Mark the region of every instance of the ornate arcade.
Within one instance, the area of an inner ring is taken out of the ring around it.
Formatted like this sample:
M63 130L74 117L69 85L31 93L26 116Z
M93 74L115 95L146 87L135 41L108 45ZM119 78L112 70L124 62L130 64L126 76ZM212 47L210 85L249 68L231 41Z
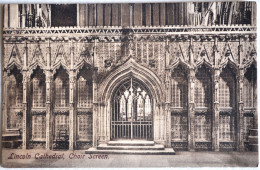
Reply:
M20 132L21 137L15 145L24 149L35 148L55 149L59 144L60 135L67 134L67 149L84 149L113 140L134 139L150 140L178 150L211 150L215 151L230 150L244 151L250 148L250 143L248 138L250 130L257 128L256 49L256 27L252 25L233 25L193 26L109 26L18 28L4 28L3 33L3 102L2 108L3 118L3 134L7 136Z

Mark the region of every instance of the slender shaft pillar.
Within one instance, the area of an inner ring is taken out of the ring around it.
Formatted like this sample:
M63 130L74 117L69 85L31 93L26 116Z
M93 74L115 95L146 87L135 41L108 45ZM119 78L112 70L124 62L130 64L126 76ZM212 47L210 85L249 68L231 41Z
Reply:
M28 96L27 96L29 88L28 87L27 65L28 61L28 52L27 41L25 41L24 46L24 53L23 60L24 58L23 69L23 103L23 142L22 147L23 149L27 149L28 145L29 137L29 122L28 101Z
M73 70L70 70L70 82L69 89L70 87L69 103L70 103L69 106L69 150L73 150L75 146L76 138L75 139L76 135L76 116L74 99L74 95L76 87L76 82L74 72Z
M165 109L166 117L166 147L171 147L171 114L170 107L170 103L166 103Z
M53 123L54 119L53 117L52 100L52 82L53 77L51 71L47 70L46 73L46 149L48 150L52 149L53 137Z
M170 82L170 78L171 74L170 70L167 70L166 73L166 80L165 78L166 85L165 83L166 87L166 102L165 106L166 120L166 147L171 147L171 112L170 108L171 94L170 96L171 92L170 86L171 88Z
M194 151L195 149L195 138L194 134L195 118L195 113L194 109L195 109L194 99L194 95L195 77L195 73L194 69L190 69L190 74L188 78L189 88L189 96L188 94L189 100L188 118L189 119L188 122L189 122L188 127L188 139L189 137L188 150L190 151Z
M213 137L212 144L212 150L217 151L219 151L219 82L220 70L217 68L215 68L213 80L214 80L214 88L213 86L214 91L213 98L214 98L213 109L213 124L212 139Z
M70 87L69 96L69 150L73 150L75 148L76 144L76 110L75 105L76 107L75 100L76 82L76 77L75 73L73 69L74 65L74 46L72 38L70 41L70 62L71 62L70 64L69 81L69 89Z
M238 82L238 89L237 100L239 101L238 104L238 110L237 114L238 120L237 118L238 123L237 138L238 143L237 147L238 151L244 151L244 134L243 136L244 130L244 114L243 109L244 111L243 94L243 89L244 73L244 69L242 68L241 67L239 71Z
M51 52L50 41L48 38L47 56L47 62L46 79L46 149L48 150L52 149L53 137L53 125L54 117L53 119L52 94L52 90L53 76L51 70L50 71L51 65Z
M242 65L243 55L243 39L241 36L239 39L238 53L239 71L239 75L236 77L238 78L237 83L237 91L236 89L237 95L237 99L238 103L237 110L237 128L238 130L234 133L238 133L236 134L237 146L237 150L239 151L243 151L245 150L244 143L244 110L243 93L243 89L244 83L243 85L244 79L244 70Z
M2 109L3 117L2 115L3 120L2 123L3 121L2 127L2 131L5 132L7 131L7 120L8 114L7 116L8 110L7 111L8 107L7 109L8 103L8 83L9 83L8 79L7 72L4 72L3 75L3 79L1 80L5 80L3 82L3 86L2 101L3 99L2 104ZM23 113L25 113L24 111Z
M93 116L93 141L92 145L93 147L97 147L98 133L97 135L98 131L98 126L97 122L98 116L97 118L98 110L98 96L97 79L97 69L94 69L93 72L93 80L92 78L93 82L93 114L92 112Z
M27 149L28 148L29 134L29 129L30 131L29 127L30 121L29 123L28 103L28 98L27 96L29 87L28 89L28 82L27 71L24 71L23 74L23 138L22 136L23 140L22 147L23 149Z

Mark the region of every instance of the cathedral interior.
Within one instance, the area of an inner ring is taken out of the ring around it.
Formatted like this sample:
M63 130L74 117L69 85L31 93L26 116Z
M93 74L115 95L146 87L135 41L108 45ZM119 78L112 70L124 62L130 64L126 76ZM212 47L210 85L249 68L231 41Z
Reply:
M86 149L113 141L130 140L152 141L174 150L197 151L254 151L258 150L257 108L256 2L245 1L222 2L199 2L100 4L12 4L4 5L2 76L2 139L3 147L27 149L39 148L46 149Z

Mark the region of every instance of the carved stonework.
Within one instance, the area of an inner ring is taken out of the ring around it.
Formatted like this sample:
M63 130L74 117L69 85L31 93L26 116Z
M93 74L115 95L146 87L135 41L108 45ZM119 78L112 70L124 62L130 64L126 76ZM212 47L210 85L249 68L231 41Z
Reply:
M20 68L22 68L23 62L21 61L23 61L20 50L22 51L22 49L19 50L18 46L15 44L13 44L11 48L11 52L9 53L10 55L6 57L6 61L5 59L6 63L5 66L6 68L15 65ZM6 49L8 49L7 47Z
M44 65L45 67L47 63L46 64L46 59L42 56L46 56L46 53L44 55L42 51L45 51L46 52L46 49L41 47L40 44L38 44L35 46L35 50L34 48L32 55L32 59L29 64L29 65L33 65L33 64L38 62Z
M12 73L13 67L23 71L23 114L19 111L15 112L17 116L23 117L23 131L25 135L23 140L25 148L41 147L50 149L59 131L52 131L63 126L68 133L70 140L69 149L86 149L93 146L97 147L100 141L106 142L111 136L112 130L110 129L113 109L112 97L114 90L131 77L137 82L146 87L151 94L153 114L151 127L153 127L152 140L166 142L167 147L171 145L174 149L185 150L226 150L236 148L235 141L243 148L243 142L248 142L248 135L256 115L256 110L247 111L243 101L245 77L245 71L253 65L256 67L257 52L256 45L256 27L234 26L227 27L222 25L206 27L177 27L173 26L163 27L135 27L123 28L119 27L51 28L33 29L21 28L4 30L4 74ZM220 101L221 83L220 74L227 67L233 68L237 88L233 88L235 96L235 106L226 110L220 107ZM46 105L39 109L31 109L32 101L31 93L32 85L28 82L36 69L42 69L45 79ZM33 127L33 118L38 116L46 123L46 139L40 139L44 142L29 142L31 130L26 126ZM55 82L61 67L67 72L66 84L66 97L62 97L70 100L59 100L69 102L63 107L56 107L56 97L63 92L62 85ZM221 137L229 138L228 132L236 136L231 142L220 142ZM197 74L207 72L210 80L198 79ZM204 106L206 98L197 98L208 94L207 100L208 106ZM236 135L231 129L237 129ZM6 109L8 100L3 105ZM177 76L173 76L178 69ZM24 63L27 57L28 63ZM8 79L7 75L2 79ZM206 86L212 89L206 90ZM235 111L240 113L234 115ZM198 106L199 101L202 105Z

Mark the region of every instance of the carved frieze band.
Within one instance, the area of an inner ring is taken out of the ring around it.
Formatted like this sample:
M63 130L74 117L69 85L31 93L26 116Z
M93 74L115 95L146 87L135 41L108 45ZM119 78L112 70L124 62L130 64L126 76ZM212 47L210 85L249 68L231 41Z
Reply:
M62 66L66 71L75 70L76 72L84 66L91 68L98 68L98 73L110 72L116 67L126 62L129 58L133 58L136 62L150 69L163 79L165 78L165 69L173 68L181 63L187 69L192 68L196 69L205 63L209 69L218 68L222 69L229 63L234 69L241 68L248 68L252 63L256 63L256 28L244 26L240 27L220 27L194 28L183 27L179 28L125 28L70 28L26 29L12 29L4 30L4 69L9 70L15 65L20 69L29 69L29 76L38 65L44 70L52 70L53 74ZM91 34L88 36L83 35L87 32ZM152 32L152 34L147 34L147 32ZM208 33L205 31L212 31Z

